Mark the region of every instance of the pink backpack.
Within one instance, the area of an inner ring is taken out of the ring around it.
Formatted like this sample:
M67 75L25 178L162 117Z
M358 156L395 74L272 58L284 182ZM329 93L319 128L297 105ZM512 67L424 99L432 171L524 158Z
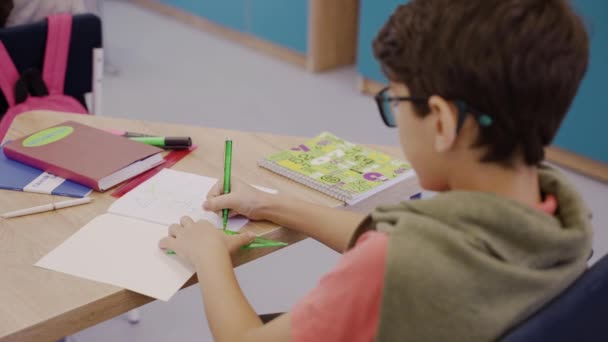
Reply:
M88 113L81 103L74 98L64 94L64 84L70 43L72 23L72 16L68 14L60 14L47 17L48 24L46 47L43 67L42 78L48 89L48 95L42 97L28 96L22 103L16 103L15 92L15 86L20 76L4 44L0 40L0 88L4 95L8 104L8 109L0 122L0 141L3 139L16 116L22 113L34 110L48 110L84 114Z

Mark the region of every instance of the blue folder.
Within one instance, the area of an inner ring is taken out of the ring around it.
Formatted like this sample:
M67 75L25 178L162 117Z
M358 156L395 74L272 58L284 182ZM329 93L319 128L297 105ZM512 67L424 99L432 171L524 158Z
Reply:
M54 195L83 198L90 194L91 189L85 186L47 173L43 171L10 159L6 157L0 145L0 189L42 193Z

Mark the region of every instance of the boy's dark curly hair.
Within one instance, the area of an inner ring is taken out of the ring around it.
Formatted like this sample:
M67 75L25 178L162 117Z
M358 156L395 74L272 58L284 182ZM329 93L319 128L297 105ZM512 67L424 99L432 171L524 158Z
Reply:
M475 146L483 146L488 149L481 161L496 162L509 166L517 154L527 165L536 165L544 159L544 147L550 144L570 106L588 66L589 42L584 22L573 10L567 0L414 0L398 8L378 34L373 44L375 54L389 80L406 84L412 96L423 97L438 95L450 100L462 100L475 109L493 117L492 126L481 128ZM429 111L428 105L414 105L417 114L424 117Z

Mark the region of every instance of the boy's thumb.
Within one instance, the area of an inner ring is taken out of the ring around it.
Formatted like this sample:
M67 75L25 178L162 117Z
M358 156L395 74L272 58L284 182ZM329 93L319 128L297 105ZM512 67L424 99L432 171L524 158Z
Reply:
M256 235L252 232L247 231L247 232L242 233L237 235L239 238L239 242L241 246L244 246L250 243L255 239Z
M216 212L221 210L224 209L235 209L231 207L231 198L229 194L228 195L224 195L208 199L208 200L203 203L203 209L210 211Z
M243 232L245 233L236 234L232 236L229 237L229 250L232 255L235 252L240 248L249 244L254 240L256 236L254 233L250 232Z

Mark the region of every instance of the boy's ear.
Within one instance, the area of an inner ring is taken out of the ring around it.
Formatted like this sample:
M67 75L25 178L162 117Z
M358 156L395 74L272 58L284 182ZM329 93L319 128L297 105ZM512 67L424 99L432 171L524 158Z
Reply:
M451 149L455 143L458 118L457 108L440 96L434 95L429 98L428 104L434 118L433 127L435 135L434 147L437 152L445 152Z

